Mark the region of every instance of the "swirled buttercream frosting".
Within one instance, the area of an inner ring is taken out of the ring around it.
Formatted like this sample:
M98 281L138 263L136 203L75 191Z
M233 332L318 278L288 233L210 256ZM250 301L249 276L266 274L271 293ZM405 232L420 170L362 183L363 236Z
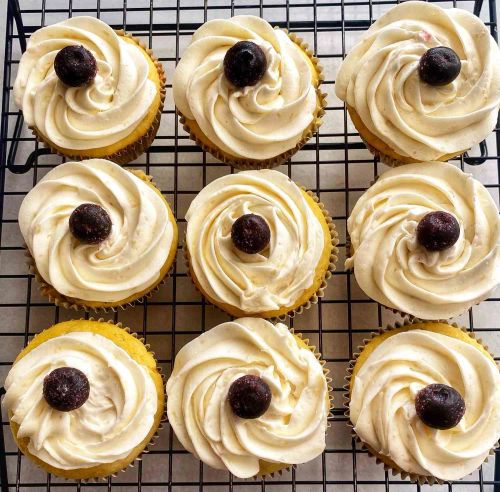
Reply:
M62 295L87 301L118 302L146 290L159 280L160 272L168 257L174 236L174 225L170 219L167 205L151 186L132 173L109 161L98 159L92 159L87 161L63 163L52 170L27 194L21 205L19 213L19 227L41 277ZM69 219L73 211L83 203L91 203L99 205L108 213L112 223L111 235L99 245L81 243L70 232Z
M490 194L480 182L451 164L431 162L401 166L386 172L358 200L347 222L347 227L351 243L351 257L346 260L346 268L354 268L355 277L362 290L371 298L386 306L423 319L446 319L459 315L475 304L487 298L500 281L500 222L498 210ZM436 211L443 211L452 214L460 224L460 234L457 243L442 251L427 251L417 240L416 228L420 220L427 214Z
M302 346L283 323L275 325L260 318L243 318L221 324L196 338L181 349L176 357L173 372L167 384L167 408L169 421L183 446L205 463L217 469L227 470L242 479L258 475L261 460L273 463L299 464L309 461L321 454L325 447L325 435L330 404L327 384L321 363L310 350ZM244 375L260 376L269 386L272 394L270 407L262 416L255 419L243 419L234 414L228 401L228 391L234 381Z
M206 22L195 32L176 69L173 80L173 94L176 106L185 117L196 122L209 140L226 153L242 158L259 159L271 158L295 147L302 137L303 132L311 125L316 111L317 101L311 65L302 49L290 39L285 31L273 28L264 20L256 16L243 15L225 19L217 19ZM224 75L223 63L226 52L239 41L252 41L262 49L267 59L267 69L262 79L255 85L238 88L231 85Z
M157 94L156 84L148 78L149 64L145 55L136 44L127 42L110 27L95 17L75 17L35 31L29 39L26 51L21 58L14 86L14 98L17 105L22 111L27 124L34 127L49 140L57 146L65 149L84 150L105 147L116 143L128 136L140 123L146 115ZM92 53L97 62L97 75L90 84L80 87L69 87L61 82L54 70L54 60L59 50L70 45L82 45Z
M349 408L351 421L358 436L378 454L385 455L401 469L411 474L434 477L444 480L457 480L474 471L485 459L500 437L500 376L496 363L475 346L454 337L419 329L394 334L380 343L362 364L353 381ZM426 386L434 383L444 384L457 390L463 397L466 409L465 414L457 426L447 430L438 430L426 426L416 414L415 405L416 394Z
M500 101L500 50L484 23L472 13L457 8L443 9L436 4L417 1L408 1L397 5L379 18L366 32L346 57L338 73L335 88L337 96L355 110L368 130L387 144L399 154L421 161L438 159L443 156L464 151L483 140L495 127ZM461 60L461 73L452 83L438 87L428 85L419 78L418 69L420 58L429 48L443 46L453 49Z
M124 459L146 438L152 427L157 409L157 391L147 369L136 362L124 350L102 335L89 332L72 332L45 341L15 363L8 375L5 383L6 393L3 403L10 413L12 421L19 425L17 439L29 439L28 449L31 454L51 466L64 470L87 468ZM80 408L67 412L60 412L49 405L43 395L43 380L50 372L59 367L73 367L83 372L89 381L90 389L89 398Z
M255 313L278 310L282 307L293 305L303 292L313 284L316 268L324 250L324 233L318 218L314 214L301 189L284 174L273 170L243 171L222 177L209 184L195 197L186 214L187 226L186 241L192 270L203 291L216 302L231 305L246 313ZM231 238L231 227L240 216L251 213L261 216L267 223L272 234L269 247L260 253L248 254L236 249Z

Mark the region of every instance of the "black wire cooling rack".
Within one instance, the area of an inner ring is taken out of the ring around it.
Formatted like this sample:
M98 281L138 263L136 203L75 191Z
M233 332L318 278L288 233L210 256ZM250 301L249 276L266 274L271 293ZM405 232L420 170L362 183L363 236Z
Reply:
M290 324L310 338L322 353L333 376L334 405L325 453L315 461L266 480L239 480L226 473L211 470L182 449L166 423L155 446L132 469L101 483L75 483L45 474L20 455L13 441L4 411L0 439L0 475L2 492L24 490L81 489L189 491L233 491L362 492L396 492L428 489L389 474L356 445L347 428L342 398L345 370L354 350L371 330L395 321L395 317L364 296L357 286L353 276L343 271L346 219L353 203L384 168L366 151L341 102L335 98L333 89L336 69L355 40L383 12L396 3L390 0L330 1L232 0L1 0L7 3L6 30L1 123L0 212L0 379L4 379L17 353L37 331L63 320L81 316L53 306L39 295L34 278L29 275L23 257L23 243L17 226L17 212L22 199L41 176L63 160L41 147L27 130L13 100L12 89L19 60L30 34L39 28L78 14L96 16L116 28L123 28L144 40L164 64L170 83L176 63L195 29L208 19L247 13L262 16L273 24L298 34L309 43L325 69L324 91L330 96L322 130L281 171L317 192L332 214L341 239L338 270L330 281L325 297L314 307L292 320ZM168 376L174 355L182 345L207 329L228 318L204 302L189 283L180 249L175 270L161 290L142 305L106 316L127 325L142 335L154 350ZM193 144L179 125L169 85L159 134L150 150L129 167L143 169L153 177L173 207L183 236L185 229L184 214L191 200L207 182L232 171ZM498 130L469 155L455 163L477 176L499 202L500 134ZM461 324L475 330L498 354L500 349L500 298L498 294L457 320ZM497 457L491 457L489 463L463 481L433 487L433 491L500 492L500 467L495 466ZM497 39L496 1L466 1L438 2L443 7L459 6L481 16Z

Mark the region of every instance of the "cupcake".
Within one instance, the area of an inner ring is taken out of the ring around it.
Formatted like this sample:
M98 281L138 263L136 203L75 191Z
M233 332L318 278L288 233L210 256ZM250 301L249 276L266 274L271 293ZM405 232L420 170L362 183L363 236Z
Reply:
M300 39L280 29L273 29L271 25L261 18L248 15L241 15L227 19L217 19L206 22L195 32L176 69L173 80L173 97L185 129L202 148L224 162L240 169L275 167L288 159L301 148L318 129L326 104L324 95L318 90L322 79L322 71L317 60Z
M61 164L49 172L25 197L19 210L19 225L30 255L30 262L42 287L42 292L57 304L70 308L106 308L123 307L147 295L158 286L168 272L176 256L178 239L176 222L163 194L151 183L151 178L140 171L128 171L109 161L98 159Z
M347 222L347 230L350 237L350 256L346 261L345 268L353 268L357 283L367 295L384 306L421 319L444 320L461 314L474 305L487 298L500 281L500 220L497 207L487 189L470 175L447 163L428 162L401 166L385 172L358 200Z
M500 436L500 374L496 364L485 348L468 333L448 324L425 322L388 330L368 341L351 365L352 373L349 377L349 416L356 435L368 451L393 471L420 483L431 483L458 480L471 473L479 467L496 446Z
M52 151L74 159L105 158L120 163L127 163L140 155L151 145L159 126L165 95L165 75L162 66L148 49L138 40L122 31L115 31L97 18L82 16L69 19L41 29L33 33L21 58L14 86L14 98L17 106L22 110L25 121L40 141L44 142Z
M495 129L500 101L500 49L482 21L470 12L458 8L443 9L434 3L408 1L397 5L380 17L364 34L344 60L337 75L335 89L337 96L345 102L353 123L369 149L385 163L393 165L423 161L445 161L464 152L487 137Z
M224 176L210 183L195 197L186 214L187 226L185 250L191 276L196 286L209 301L235 317L252 316L268 318L290 315L316 301L318 296L322 296L326 281L334 269L337 239L332 220L314 195L301 189L284 174L273 170L254 170Z
M13 436L22 453L48 472L70 479L87 479L108 477L124 469L137 459L154 437L164 413L164 396L163 381L153 356L140 341L118 325L93 320L75 320L57 324L37 335L19 355L6 378L3 404L8 413Z
M284 324L274 325L266 320L255 318L242 318L221 324L202 334L182 348L176 357L172 374L167 383L167 411L170 424L181 444L203 462L214 468L227 471L240 478L263 476L286 468L293 464L305 463L319 456L325 448L325 436L330 408L329 390L323 364L304 340L290 332Z

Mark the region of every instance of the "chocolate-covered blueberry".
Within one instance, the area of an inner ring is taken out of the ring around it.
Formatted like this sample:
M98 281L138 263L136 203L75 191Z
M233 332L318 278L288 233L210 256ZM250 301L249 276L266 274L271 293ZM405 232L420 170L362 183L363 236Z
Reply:
M89 396L90 388L89 382L85 374L78 369L70 367L61 367L52 371L44 378L43 385L43 395L48 404L55 409L64 412L72 411L82 406L87 400Z
M442 211L431 212L424 216L419 223L416 230L417 240L419 244L429 251L442 251L454 245L457 241L460 235L460 226L457 220L452 214Z
M266 248L270 241L270 229L266 221L261 216L254 214L245 214L237 219L232 226L231 233L231 237L234 244L238 249L248 254L254 254L260 252Z
M246 375L239 378L232 383L229 389L228 396L229 403L235 415L244 419L254 419L263 415L268 409L270 405L272 395L269 385L260 377L253 375Z
M431 86L441 86L449 84L458 77L461 69L461 61L457 54L451 49L447 47L439 46L430 49L426 51L420 60L418 69L420 78Z
M450 429L458 425L465 413L465 403L460 393L453 388L443 384L430 384L418 392L416 396L415 403L416 412L419 418L428 426L437 429L445 430Z
M77 207L72 213L69 219L69 228L74 237L84 243L91 244L97 244L105 240L111 234L112 223L108 213L105 209L98 205L89 203L85 203Z
M96 60L90 51L81 46L66 46L58 52L54 60L54 69L59 79L65 84L72 87L79 87L89 84L95 78L97 71L97 64Z
M224 74L231 84L239 88L247 86L253 86L263 78L267 68L267 60L264 52L258 45L250 41L240 41L231 47L226 53L223 64L224 68Z

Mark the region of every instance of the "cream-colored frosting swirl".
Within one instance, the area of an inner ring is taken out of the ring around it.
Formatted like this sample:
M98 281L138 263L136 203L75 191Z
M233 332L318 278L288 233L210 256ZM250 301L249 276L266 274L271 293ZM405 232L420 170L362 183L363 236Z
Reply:
M464 151L483 140L495 128L500 101L500 49L482 21L471 13L461 9L443 9L436 4L409 0L394 7L378 19L349 53L338 72L335 89L338 97L354 108L367 128L399 154L422 160L436 160L442 156ZM461 60L461 73L452 83L439 87L431 86L420 80L418 73L419 59L429 49L438 46L453 48Z
M144 118L157 94L157 86L148 77L149 67L148 61L137 45L127 42L105 23L96 18L83 16L72 18L38 30L29 39L26 51L21 58L14 87L14 98L18 107L22 109L24 118L29 126L34 126L53 143L65 149L84 150L112 145L127 137ZM82 45L93 54L97 62L98 72L93 82L84 87L68 87L60 81L54 70L54 60L59 50L70 45Z
M310 63L300 48L290 39L285 31L274 29L263 19L248 14L225 19L211 20L202 25L194 34L175 71L173 82L173 93L176 106L185 117L196 121L205 135L223 151L239 157L255 159L271 158L295 147L313 120L317 101ZM232 86L224 75L223 61L227 50L240 41L253 41L264 51L267 59L267 69L263 77L256 85L239 88Z
M378 345L363 364L355 377L350 403L350 418L359 437L375 451L388 457L399 467L406 472L448 480L457 480L474 471L485 459L500 437L500 375L496 364L480 350L469 343L447 335L417 329L392 335ZM433 429L425 425L416 414L415 399L417 392L426 386L435 383L443 384L453 387L463 396L466 408L465 415L457 426L448 430Z
M358 284L367 295L384 305L413 315L422 319L447 319L462 313L473 305L487 298L500 281L500 220L497 208L491 196L481 183L451 164L428 162L397 167L382 174L357 202L347 222L347 227L351 242L352 255L346 262L346 268L353 268ZM416 226L428 212L444 211L454 215L460 226L460 237L452 247L439 252L430 252L420 245L416 238Z
M304 463L320 455L325 447L325 435L330 404L326 379L321 364L312 352L301 345L284 324L275 325L260 318L243 318L221 324L196 338L181 349L176 357L173 372L167 384L167 408L169 421L177 437L185 448L212 467L229 471L241 479L255 476L259 471L259 460L290 464ZM259 376L269 385L272 395L270 407L261 417L254 419L241 419L234 414L227 399L229 388L236 379L247 374Z
M31 454L46 463L59 469L68 470L87 468L124 459L145 439L153 425L158 403L156 388L146 368L134 361L124 350L102 335L89 332L73 332L47 340L18 361L11 369L5 381L6 394L3 403L19 426L17 439L29 438L28 450ZM52 408L43 397L43 380L50 372L59 367L73 367L83 372L89 381L90 390L89 399L79 408L69 412L61 412Z
M273 170L258 170L223 176L207 185L192 202L186 214L187 226L186 240L192 269L203 291L216 301L236 307L247 314L277 310L284 306L291 306L305 290L313 284L316 267L324 249L324 233L321 225L299 187L284 174ZM231 228L237 218L250 212L263 217L269 226L271 235L270 246L258 254L246 254L235 247L231 238Z
M87 161L63 163L52 170L27 194L21 205L19 213L19 225L25 241L35 261L37 269L44 280L63 295L88 301L115 302L123 300L152 286L159 278L160 272L168 257L174 238L174 225L170 219L167 205L151 186L132 173L109 161L98 159L92 159ZM74 209L85 202L99 205L107 211L112 221L111 235L98 245L80 243L69 231L69 218Z

